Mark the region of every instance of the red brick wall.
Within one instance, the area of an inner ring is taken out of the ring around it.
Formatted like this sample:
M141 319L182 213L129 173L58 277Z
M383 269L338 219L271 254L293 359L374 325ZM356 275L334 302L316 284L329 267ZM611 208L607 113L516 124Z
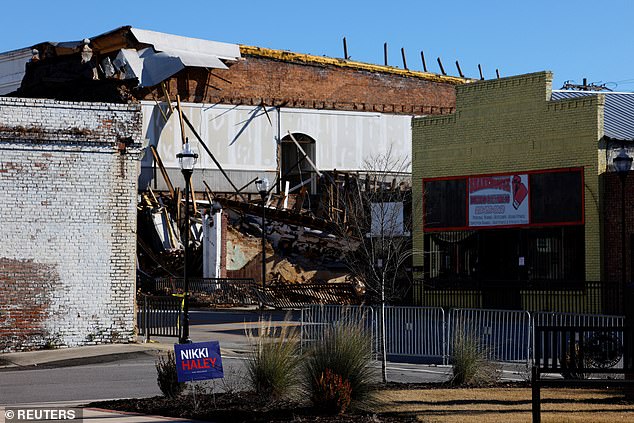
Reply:
M605 280L619 282L622 276L621 271L622 267L621 244L621 201L622 195L620 178L615 172L603 174L603 179L604 245L605 268L604 273ZM634 233L634 172L630 172L625 182L625 221L626 237L625 263L626 277L628 282L632 280L632 247L630 238Z
M430 82L421 78L404 76L324 65L285 62L257 56L245 56L243 60L231 66L228 70L216 69L211 70L190 68L180 72L168 82L170 95L173 101L177 92L181 95L181 101L213 103L258 105L263 102L267 105L287 107L363 111L403 114L445 114L453 112L455 105L455 86L448 83ZM144 94L146 100L164 98L160 87Z
M41 346L49 342L53 344L58 343L53 339L49 339L52 335L48 333L44 325L51 312L49 308L55 289L59 283L59 278L54 267L29 260L16 260L4 258L0 258L0 353L17 349L29 349L35 346Z

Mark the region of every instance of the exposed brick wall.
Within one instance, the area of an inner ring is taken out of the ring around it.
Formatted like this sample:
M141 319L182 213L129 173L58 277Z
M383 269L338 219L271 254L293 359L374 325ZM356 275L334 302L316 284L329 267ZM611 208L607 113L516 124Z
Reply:
M604 223L605 277L607 281L620 283L622 276L622 257L621 253L622 233L621 229L622 217L622 187L620 178L614 171L602 174ZM632 280L632 247L633 247L631 238L634 233L634 173L631 172L625 180L625 262L626 280L629 284Z
M553 75L548 72L536 73L457 86L456 113L450 116L413 118L413 175L414 217L414 251L423 251L422 213L422 178L527 171L568 167L584 167L585 225L585 278L591 281L600 280L602 275L601 242L601 212L599 192L598 143L602 133L604 99L602 95L557 101L549 101ZM414 266L423 266L423 254L415 254Z
M59 277L54 266L34 262L30 260L17 260L0 258L0 291L2 295L0 302L0 351L6 350L13 346L19 346L25 348L40 346L48 341L46 322L50 316L50 308L54 295L55 290L59 287Z
M211 70L191 68L182 71L169 81L169 90L172 96L179 92L182 101L212 103L258 105L262 103L272 106L337 110L350 110L418 115L451 113L455 106L454 84L427 81L420 78L403 76L323 65L284 62L265 57L245 56L243 60L231 66L228 70L216 69ZM145 95L146 101L164 97L159 87Z
M49 344L76 345L129 340L134 333L135 305L136 200L141 131L141 116L139 106L61 102L46 100L0 98L0 203L0 236L3 241L0 246L0 351L27 349Z

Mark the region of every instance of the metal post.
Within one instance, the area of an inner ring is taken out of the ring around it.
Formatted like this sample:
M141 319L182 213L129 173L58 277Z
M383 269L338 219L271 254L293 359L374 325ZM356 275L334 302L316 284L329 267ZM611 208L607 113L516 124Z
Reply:
M631 300L631 292L627 283L626 272L626 265L625 214L626 210L625 205L625 185L628 174L631 169L633 160L627 153L623 145L618 155L613 159L613 163L616 171L617 171L621 181L621 279L621 286L623 291L621 295L625 325L623 344L624 344L624 357L625 379L630 380L634 379L634 375L631 371L631 367L628 373L628 362L631 362L634 353L633 348L632 332L627 330L633 326L633 318L632 309L627 302ZM630 399L634 397L634 391L630 390L626 390L626 396Z
M634 340L632 336L634 333L631 329L634 325L632 308L629 302L632 298L630 290L627 283L626 270L626 201L625 197L626 191L626 180L628 172L619 173L621 181L621 271L622 301L624 317L624 337L623 341L624 347L624 367L626 368L625 379L630 380L634 379L634 373L632 370L632 356L634 353ZM629 399L634 398L634 390L628 388L626 395Z
M541 407L540 388L538 378L539 378L536 366L532 366L532 370L532 419L533 423L540 423L541 419Z
M182 171L185 181L185 195L186 199L185 222L185 230L183 235L184 247L184 266L183 270L184 288L183 311L183 331L180 343L187 343L191 342L189 338L189 274L188 270L189 248L190 216L189 210L190 182L191 182L192 170L184 169Z
M262 253L262 284L263 296L266 284L266 232L265 219L266 201L266 197L262 195L262 214L261 227L262 235L261 239Z
M144 294L144 303L143 307L144 311L144 328L145 342L148 343L150 342L149 320L149 305L148 296Z
M625 218L626 209L625 194L625 184L627 173L619 175L621 180L621 278L622 286L624 290L623 294L624 294L623 298L625 298L625 294L627 290L626 273L626 241Z
M261 262L262 260L262 291L260 309L264 310L264 304L266 281L266 225L265 218L266 202L269 192L269 185L268 180L265 176L264 178L258 178L255 182L256 187L261 197L262 203L261 235L262 253Z

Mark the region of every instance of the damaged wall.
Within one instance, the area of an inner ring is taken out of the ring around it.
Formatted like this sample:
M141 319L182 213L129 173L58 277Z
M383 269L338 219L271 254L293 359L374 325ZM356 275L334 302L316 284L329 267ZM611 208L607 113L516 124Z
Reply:
M255 177L267 177L272 181L282 173L278 143L288 132L306 135L315 141L315 164L321 170L366 170L367 161L392 148L393 157L411 157L411 116L449 114L455 109L455 86L469 81L464 79L337 59L255 47L240 46L242 58L225 69L186 68L166 81L166 89L172 101L179 95L183 105L183 110L235 185L239 187L246 185ZM144 135L157 149L172 181L182 185L175 156L181 149L180 126L177 116L170 116L167 124L163 115L169 115L166 104L162 102L163 114L156 103L167 99L161 86L140 90L136 97L142 100L144 117ZM188 128L187 135L201 155L194 176L194 186L200 190L204 179L216 192L233 192L232 188L199 146ZM144 159L140 188L151 186L160 190L166 189L162 177L156 177L151 154ZM254 186L245 189L253 192Z
M332 170L363 171L367 169L366 161L391 149L393 157L411 157L411 116L363 112L280 108L268 107L266 114L261 106L235 106L185 103L182 109L232 181L239 187L245 185L255 177L267 175L271 181L275 180L278 164L276 139L282 139L290 132L294 134L304 134L315 140L315 153L314 162L319 169ZM183 183L176 155L182 150L181 132L177 113L172 114L166 123L157 103L142 101L144 137L155 145L173 183L182 187ZM231 187L222 176L211 159L204 151L188 127L186 134L199 156L194 175L194 187L201 189L203 180L207 181L214 191L232 191ZM142 162L141 189L150 186L163 190L167 189L162 178L154 175L152 154L148 152ZM169 114L164 104L164 113Z
M394 113L413 115L452 113L455 106L454 86L464 83L465 79L434 75L429 73L407 71L392 67L379 66L282 51L254 47L240 46L243 59L226 69L187 68L169 80L170 93L179 93L182 101L217 104L252 105L265 104L269 106ZM151 101L162 94L159 89L152 93L148 93L144 98Z
M133 336L135 323L135 274L137 178L139 170L141 114L138 105L115 105L100 103L78 103L28 99L0 98L0 182L1 186L0 235L3 241L0 245L0 352L41 347L48 344L77 345L107 342L126 342Z

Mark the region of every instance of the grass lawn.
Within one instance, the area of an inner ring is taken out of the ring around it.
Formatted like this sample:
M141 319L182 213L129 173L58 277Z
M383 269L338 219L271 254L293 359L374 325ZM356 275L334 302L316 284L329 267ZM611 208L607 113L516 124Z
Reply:
M396 389L383 391L380 396L382 404L380 411L393 415L415 417L420 421L425 423L448 422L473 422L482 423L505 422L530 422L532 418L531 409L531 389L523 387L498 387L494 388L450 389ZM541 390L542 402L542 422L560 423L587 422L597 423L634 422L634 403L626 401L621 391L604 389L565 389L545 388Z

